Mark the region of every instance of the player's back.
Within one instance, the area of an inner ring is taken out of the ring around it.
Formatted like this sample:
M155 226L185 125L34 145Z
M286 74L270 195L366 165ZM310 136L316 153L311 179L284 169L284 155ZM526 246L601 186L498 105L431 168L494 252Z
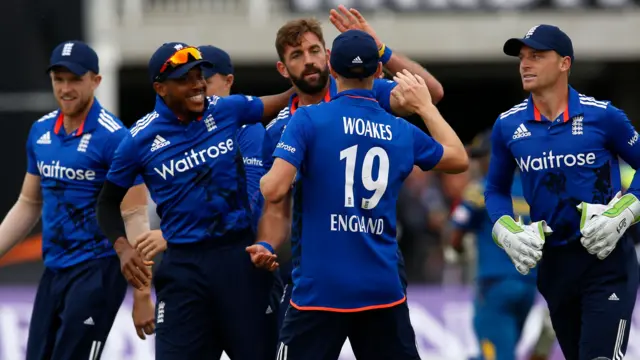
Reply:
M396 232L396 203L402 183L412 170L414 163L414 142L412 125L387 113L375 100L361 97L360 91L351 90L340 94L330 102L304 108L313 136L307 145L300 178L295 187L293 236L294 278L293 302L298 306L347 309L389 305L403 300L404 296L398 272ZM277 147L288 147L282 141ZM283 149L295 153L295 148Z

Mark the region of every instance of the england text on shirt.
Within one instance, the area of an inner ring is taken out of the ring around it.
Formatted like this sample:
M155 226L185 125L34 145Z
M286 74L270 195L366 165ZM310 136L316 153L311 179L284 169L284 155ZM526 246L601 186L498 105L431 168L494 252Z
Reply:
M396 201L403 182L416 164L426 171L435 166L442 157L443 147L416 127L405 121L390 114L375 101L373 92L368 90L351 90L340 93L329 102L298 109L286 128L273 154L297 167L299 176L294 191L294 216L292 229L293 281L292 305L301 310L320 310L346 312L393 306L406 300L398 271L398 257L396 237Z

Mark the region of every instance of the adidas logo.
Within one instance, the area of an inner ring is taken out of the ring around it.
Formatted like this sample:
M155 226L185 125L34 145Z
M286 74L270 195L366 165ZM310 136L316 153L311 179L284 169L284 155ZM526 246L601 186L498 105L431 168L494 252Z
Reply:
M152 152L153 152L170 144L170 142L166 140L162 137L160 135L156 135L156 136L152 144L151 151Z
M48 131L40 137L37 141L36 143L39 144L51 144L51 138L50 131Z
M615 301L619 301L619 299L615 293L612 293L610 297L609 296L608 300Z
M86 319L83 323L86 325L91 325L91 326L95 325L94 320L93 321L92 317L90 317Z
M271 314L273 313L272 306L271 308L270 304L266 310L265 314Z
M529 132L527 128L523 125L525 124L520 124L520 125L516 130L514 133L513 137L514 141L516 139L518 139L531 136L531 132Z
M362 64L363 62L358 55L357 57L352 60L352 64Z

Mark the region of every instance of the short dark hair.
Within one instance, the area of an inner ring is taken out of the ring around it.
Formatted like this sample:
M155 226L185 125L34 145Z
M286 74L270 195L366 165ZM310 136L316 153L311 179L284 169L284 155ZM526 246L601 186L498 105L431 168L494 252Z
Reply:
M326 47L322 31L321 23L316 18L303 18L289 21L278 30L275 44L278 55L281 61L284 61L284 54L286 46L290 46L294 47L301 45L301 37L306 33L312 33L318 37L324 47Z

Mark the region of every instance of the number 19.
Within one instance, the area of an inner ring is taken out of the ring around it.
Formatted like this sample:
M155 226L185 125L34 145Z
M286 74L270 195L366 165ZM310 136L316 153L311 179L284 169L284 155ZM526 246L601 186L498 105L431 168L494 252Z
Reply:
M365 189L376 192L369 198L363 198L360 206L364 209L372 209L377 206L387 188L389 172L389 159L388 155L384 149L380 147L372 147L366 154L363 163L361 173L362 183ZM354 207L354 177L358 145L354 145L340 152L340 160L346 159L345 178L345 207ZM377 177L373 181L373 162L376 157L380 160Z

